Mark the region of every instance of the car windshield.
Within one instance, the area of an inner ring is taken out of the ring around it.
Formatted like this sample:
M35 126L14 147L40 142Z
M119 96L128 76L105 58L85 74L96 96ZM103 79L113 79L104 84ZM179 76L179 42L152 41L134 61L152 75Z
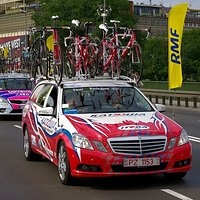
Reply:
M93 87L88 87L86 88L65 88L63 92L63 101L62 108L64 114L73 114L96 113L105 112L103 113L112 112L143 112L152 111L153 109L146 99L141 95L139 91L132 87L103 87L99 88Z
M26 78L2 78L4 79L0 79L0 89L3 90L32 90L34 86L33 82L30 79Z

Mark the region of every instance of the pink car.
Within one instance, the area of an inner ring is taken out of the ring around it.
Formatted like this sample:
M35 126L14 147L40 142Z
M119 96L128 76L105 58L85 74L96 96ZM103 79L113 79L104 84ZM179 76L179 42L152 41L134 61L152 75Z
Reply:
M24 108L25 104L29 98L35 85L33 80L27 74L11 73L9 74L1 74L0 77L0 116L3 115L21 115L22 113L22 109Z

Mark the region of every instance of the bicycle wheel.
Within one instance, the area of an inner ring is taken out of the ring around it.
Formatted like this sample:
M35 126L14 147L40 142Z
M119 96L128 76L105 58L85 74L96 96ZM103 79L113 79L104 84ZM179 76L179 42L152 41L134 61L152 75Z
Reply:
M41 75L47 78L48 80L49 76L48 72L49 64L49 53L46 45L44 41L42 41L42 43L40 47L40 68L41 72L40 70Z
M75 57L75 50L74 45L71 45L67 47L66 52L65 59L64 72L65 76L70 77L70 78L75 76L76 75L76 71L75 64L76 66Z
M87 68L88 72L87 72L92 79L96 74L97 70L96 66L97 54L97 47L94 45L89 45L87 51L88 52L87 59Z
M138 43L134 43L134 45L129 50L125 56L126 57L122 58L122 62L121 64L123 67L123 75L127 75L130 71L131 72L137 73L137 83L141 80L142 76L143 69L142 62L142 54L140 45Z
M35 81L38 77L36 76L40 75L41 77L40 69L39 71L40 65L40 63L38 57L38 51L37 53L35 49L32 49L30 56L30 72L29 72L34 79Z
M104 45L101 43L98 48L98 51L96 59L96 75L98 76L102 76L106 74L104 73L109 73L110 69L111 69L110 67L111 61L109 61L110 56L112 56L112 49L108 46L110 45L104 44Z
M56 81L58 85L61 83L63 75L63 58L61 50L59 45L55 45L54 47L53 56L53 66L52 64L53 72L53 77L55 81Z
M111 62L111 66L108 71L110 76L113 78L117 77L118 79L119 77L121 72L121 68L118 57L116 54L112 59Z
M63 75L63 64L56 64L56 62L53 66L53 73L54 79L58 85L61 83Z

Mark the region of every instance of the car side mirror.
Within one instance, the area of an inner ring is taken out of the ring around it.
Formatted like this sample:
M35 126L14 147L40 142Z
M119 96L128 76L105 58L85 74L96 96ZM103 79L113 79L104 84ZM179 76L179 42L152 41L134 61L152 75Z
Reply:
M165 105L161 104L155 104L156 109L160 112L165 112L166 108L165 109Z
M46 108L42 108L38 111L39 115L51 116L54 115L54 111L53 107L44 107Z

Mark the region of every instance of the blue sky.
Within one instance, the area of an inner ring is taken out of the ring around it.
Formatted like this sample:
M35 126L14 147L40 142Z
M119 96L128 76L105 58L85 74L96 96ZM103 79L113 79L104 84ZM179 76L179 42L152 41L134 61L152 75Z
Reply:
M166 6L167 7L177 5L175 4L184 3L189 3L190 7L191 8L196 9L200 9L200 0L184 0L186 1L182 0L151 0L152 4L156 4L160 5L161 2L164 6ZM133 0L135 4L136 3L142 3L149 4L150 0Z

